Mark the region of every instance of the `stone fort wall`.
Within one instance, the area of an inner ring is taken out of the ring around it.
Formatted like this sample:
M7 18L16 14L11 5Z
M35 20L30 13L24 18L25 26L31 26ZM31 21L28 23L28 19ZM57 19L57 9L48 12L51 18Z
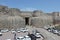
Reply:
M7 6L2 6L2 5L0 5L0 19L4 20L0 22L1 25L0 28L2 28L3 26L4 28L8 28L13 26L17 28L17 26L22 27L24 26L25 27L25 25L31 25L36 27L44 27L45 25L50 25L53 24L53 17L55 18L54 16L51 15L48 15L47 13L45 13L42 11L41 10L39 11L39 10L35 10L35 11L22 11L16 8L9 8ZM10 23L11 22L11 24L13 23L14 24L15 23L16 25L10 25L9 27L4 27L3 25L5 25L5 24L8 25L7 23ZM7 15L8 17L11 17L11 21L8 20ZM8 21L5 22L5 20L8 20ZM19 19L20 21L18 22ZM56 16L57 14L55 14ZM16 16L18 16L18 18ZM1 22L3 22L3 24ZM19 26L18 24L20 24ZM24 19L22 20L22 19ZM12 21L12 20L14 20ZM8 22L6 23L6 22ZM23 24L21 25L21 24ZM20 17L20 18L19 18ZM5 23L4 23L5 22ZM16 22L17 22L17 23ZM17 25L17 26L16 25Z

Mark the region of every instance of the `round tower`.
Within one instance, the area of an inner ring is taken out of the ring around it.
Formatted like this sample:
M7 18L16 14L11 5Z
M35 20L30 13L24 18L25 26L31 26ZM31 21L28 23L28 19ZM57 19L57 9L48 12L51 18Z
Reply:
M53 16L52 14L53 20L53 24L56 24L57 20L55 19L59 17L59 12L53 12Z
M35 10L33 13L34 18L35 17L39 17L43 12L38 10Z

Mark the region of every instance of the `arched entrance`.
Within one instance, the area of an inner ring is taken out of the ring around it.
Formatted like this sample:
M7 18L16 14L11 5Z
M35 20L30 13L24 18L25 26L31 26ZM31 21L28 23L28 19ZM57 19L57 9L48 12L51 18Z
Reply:
M25 17L25 25L29 25L29 17Z

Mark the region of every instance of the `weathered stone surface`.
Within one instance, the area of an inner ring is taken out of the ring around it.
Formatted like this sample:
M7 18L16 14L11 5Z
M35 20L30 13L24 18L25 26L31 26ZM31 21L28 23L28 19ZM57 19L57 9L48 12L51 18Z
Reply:
M53 21L50 17L42 16L44 17L41 16L39 17L32 17L31 22L32 25L38 27L44 27L46 25L51 25Z
M25 22L23 18L18 16L4 16L0 17L0 28L6 28L10 29L14 28L15 29L23 27L25 27Z
M32 17L33 12L27 11L21 11L21 15L19 16L26 17Z
M22 11L16 8L9 8L7 6L0 6L0 19L1 19L1 22L5 23L4 22L8 23L9 22L9 23L17 23L17 22L22 22L20 24L22 26L22 24L24 25L26 23L25 21L26 21L25 18L28 17L29 19L27 20L29 24L33 25L33 26L36 26L36 27L43 27L44 25L49 25L53 23L52 15L45 14L44 12L37 10L31 12L31 11ZM22 21L21 19L23 19L24 18L24 20ZM20 16L16 18L16 16ZM8 22L5 21L6 19ZM10 26L14 24L11 24ZM14 25L17 26L17 24ZM5 15L4 17L3 15ZM10 19L10 21L8 19ZM3 27L3 24L2 27ZM8 16L6 17L6 16ZM2 16L2 17L1 16ZM21 18L20 17L21 17ZM20 21L19 21L20 20ZM29 20L29 21L28 20ZM4 21L4 22L3 22Z
M33 13L34 18L35 17L42 16L43 12L38 10L35 10Z
M20 10L16 8L10 8L8 14L8 15L13 16L20 16Z
M60 12L54 12L52 13L53 19L53 24L60 24Z

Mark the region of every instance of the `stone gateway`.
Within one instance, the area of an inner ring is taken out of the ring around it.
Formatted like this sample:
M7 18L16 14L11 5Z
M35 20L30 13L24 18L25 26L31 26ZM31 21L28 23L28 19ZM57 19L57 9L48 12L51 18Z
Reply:
M10 28L8 29L15 28L15 29L18 28L25 27L27 25L38 27L44 27L45 25L49 25L53 24L53 17L56 15L53 16L50 14L45 13L42 11L37 10L33 11L22 11L16 8L9 8L6 6L4 6L0 5L0 29L5 28ZM55 20L56 20L56 19L55 18Z

